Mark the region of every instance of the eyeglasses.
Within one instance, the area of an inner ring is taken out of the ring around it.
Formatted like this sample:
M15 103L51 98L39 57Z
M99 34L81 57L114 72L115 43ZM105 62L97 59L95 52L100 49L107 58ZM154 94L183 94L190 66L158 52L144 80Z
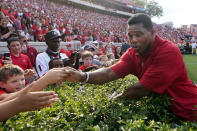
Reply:
M27 42L27 40L22 41L25 42Z

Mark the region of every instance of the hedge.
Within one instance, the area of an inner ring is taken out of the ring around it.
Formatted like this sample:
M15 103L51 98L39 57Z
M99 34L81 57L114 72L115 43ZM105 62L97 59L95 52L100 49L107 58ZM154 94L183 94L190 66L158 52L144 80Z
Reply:
M17 130L34 131L50 131L69 130L74 131L79 130L88 130L95 131L106 130L104 131L111 130L117 131L119 130L123 131L134 130L166 130L197 130L197 123L193 122L184 122L180 120L173 114L167 109L170 103L167 97L152 93L151 95L139 99L133 100L123 100L125 99L111 100L109 99L114 92L121 92L127 88L132 84L138 81L135 77L130 75L123 79L121 79L102 85L85 84L65 82L62 86L58 87L53 85L45 90L53 90L57 92L61 101L53 104L52 107L48 107L38 111L29 112L21 113L11 118L6 121L0 123L0 131L13 131Z

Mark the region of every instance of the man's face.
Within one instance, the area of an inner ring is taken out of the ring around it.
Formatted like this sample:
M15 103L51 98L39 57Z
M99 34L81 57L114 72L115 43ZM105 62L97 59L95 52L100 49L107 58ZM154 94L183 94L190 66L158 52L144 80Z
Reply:
M153 44L154 40L154 35L153 31L148 31L145 27L144 29L143 24L133 24L135 25L128 26L128 34L129 40L132 45L132 46L136 52L140 53L138 54L143 54L150 50Z
M9 46L10 52L10 53L15 54L20 54L21 52L21 45L19 41L15 41L11 42Z
M90 66L92 64L92 60L93 60L91 56L83 58L84 67L85 66Z
M60 43L61 39L59 38L55 38L57 39L50 40L46 43L48 43L49 50L50 49L55 52L59 51L60 49Z
M28 43L27 38L24 38L20 39L20 41L21 44L26 44L27 46Z
M2 84L2 86L1 84L2 88L6 88L4 89L9 93L16 92L24 88L25 86L25 79L23 74L21 75L15 75L11 77L8 78L7 82Z

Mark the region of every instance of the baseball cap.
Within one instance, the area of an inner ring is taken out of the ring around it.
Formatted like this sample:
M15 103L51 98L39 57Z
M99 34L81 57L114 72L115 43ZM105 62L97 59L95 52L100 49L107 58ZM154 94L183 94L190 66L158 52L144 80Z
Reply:
M58 32L54 31L52 31L48 32L45 36L45 40L47 40L45 41L50 40L58 38L62 38L61 37Z
M84 50L93 49L95 51L96 50L93 46L89 45L85 45L84 48Z

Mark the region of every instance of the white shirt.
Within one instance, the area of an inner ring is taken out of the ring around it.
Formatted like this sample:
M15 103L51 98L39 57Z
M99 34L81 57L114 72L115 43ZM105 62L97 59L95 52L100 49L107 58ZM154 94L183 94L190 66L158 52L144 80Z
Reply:
M36 58L36 69L39 76L40 77L41 77L49 71L49 63L51 59L49 56L46 52L45 52L38 54ZM61 59L65 59L68 58L66 54L60 53Z
M194 50L197 46L197 44L196 43L192 43L192 48L194 48Z

